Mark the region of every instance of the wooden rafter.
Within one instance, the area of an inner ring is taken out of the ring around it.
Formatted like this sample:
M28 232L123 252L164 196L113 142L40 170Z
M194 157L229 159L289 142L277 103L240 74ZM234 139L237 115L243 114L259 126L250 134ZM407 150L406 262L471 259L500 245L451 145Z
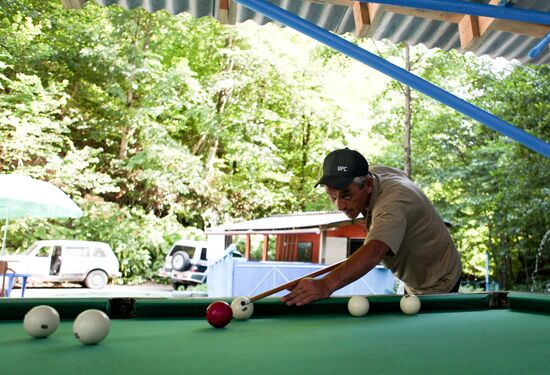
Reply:
M380 16L386 12L434 20L454 23L458 25L461 36L461 43L463 48L469 49L490 30L495 30L539 38L543 38L550 30L550 26L534 23L507 20L488 17L478 17L465 14L395 6L372 3L351 1L351 5L354 15L357 36L365 36L372 33L376 26L376 15ZM312 2L337 5L344 5L345 0L313 0ZM500 0L491 0L489 5L497 6Z
M476 48L490 30L496 30L508 32L515 34L526 35L538 38L544 37L550 30L550 26L545 25L522 22L491 18L492 17L479 17L464 15L459 24L459 30L461 43L461 47L465 50L472 50ZM498 5L499 0L491 0L488 5Z
M355 36L360 38L366 36L368 29L370 25L370 19L369 15L368 4L357 2L352 5L353 9L354 18L355 24Z
M235 3L231 0L219 0L218 19L220 23L224 24L233 25L236 23L235 11Z
M459 27L459 33L461 44L462 50L472 50L479 40L481 35L480 30L478 17L474 16L467 15L462 18L458 25Z
M379 24L385 11L386 5L374 3L370 3L356 2L352 2L354 15L356 34L357 37L363 37L373 35Z

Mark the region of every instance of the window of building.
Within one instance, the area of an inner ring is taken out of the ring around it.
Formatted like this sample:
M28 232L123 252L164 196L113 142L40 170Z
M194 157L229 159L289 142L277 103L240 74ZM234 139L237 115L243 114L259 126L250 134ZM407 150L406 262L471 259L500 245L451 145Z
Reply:
M306 262L311 262L312 256L312 252L313 244L310 242L299 242L297 243L298 253L297 261Z

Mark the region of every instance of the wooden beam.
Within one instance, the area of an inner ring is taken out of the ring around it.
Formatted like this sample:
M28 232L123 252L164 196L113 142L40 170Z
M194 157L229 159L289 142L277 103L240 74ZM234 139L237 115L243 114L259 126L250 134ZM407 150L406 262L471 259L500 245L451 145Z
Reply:
M485 17L479 17L462 14L441 11L437 11L415 8L403 7L361 2L360 4L367 4L370 18L370 26L367 27L367 34L373 35L376 26L375 17L380 17L385 12L439 21L455 23L459 25L463 22L467 23L473 21L464 21L465 17L477 18L479 33L481 38L487 31L495 30L539 38L543 38L550 30L550 26L546 25ZM497 6L500 0L491 0L489 4ZM353 5L354 18L358 12L355 9L356 2ZM332 3L332 0L328 0L323 3ZM356 30L357 28L357 20L356 22Z
M352 0L308 0L311 2L326 5L336 5L349 7L356 3L356 1Z
M496 30L516 34L525 35L537 38L543 38L550 30L550 26L545 25L498 19L486 17L479 17L479 25L480 33L482 36L491 30Z
M543 38L550 30L550 26L546 25L531 23L499 19L488 17L483 17L479 16L479 25L480 35L482 36L490 30L496 30L516 34L525 35L537 38ZM491 0L488 4L496 6L499 4L499 0Z
M465 15L458 24L462 50L473 50L478 46L489 31L496 30L515 34L526 35L538 38L544 37L550 30L550 26L499 19L488 17L480 17ZM489 4L494 6L498 6L499 0L491 0Z
M234 25L236 24L235 9L235 3L231 0L219 0L218 20L221 24Z
M550 26L546 25L529 23L513 21L496 20L494 24L494 28L500 31L509 32L515 34L525 35L537 38L541 38L545 37L550 30Z
M355 36L360 38L365 36L370 25L370 20L368 8L367 4L359 2L355 2L353 5L353 12L355 24Z
M463 17L462 21L458 24L460 40L462 49L466 51L474 49L477 45L480 37L480 32L479 28L478 17L469 15Z
M245 258L249 260L250 260L251 250L251 238L249 234L247 234L245 238Z
M262 256L262 261L267 261L268 259L269 238L269 235L265 234L267 235L264 235L263 247Z
M455 23L459 23L464 15L454 13L439 11L435 11L431 10L414 8L394 6L386 6L383 10L388 12L422 18Z

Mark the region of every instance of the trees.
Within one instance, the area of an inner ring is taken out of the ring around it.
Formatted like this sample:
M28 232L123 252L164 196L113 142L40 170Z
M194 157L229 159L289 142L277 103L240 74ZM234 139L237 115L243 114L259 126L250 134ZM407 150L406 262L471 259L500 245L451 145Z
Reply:
M109 241L118 254L126 278L151 277L160 260L159 253L177 235L197 236L189 227L202 228L233 218L248 218L304 208L314 193L312 188L326 135L341 137L341 125L331 123L338 118L339 109L312 84L306 70L281 68L269 62L273 51L253 49L236 28L224 26L210 18L194 19L184 15L173 17L163 12L149 13L139 9L126 11L118 7L100 7L89 1L80 11L66 11L57 0L42 2L27 0L19 2L9 1L1 3L0 52L0 134L3 140L0 164L3 172L21 172L52 181L74 197L87 214L83 219L72 221L51 221L30 232L31 222L22 222L10 229L11 246L22 249L33 239L57 236Z
M533 284L532 276L537 251L544 235L550 226L549 205L547 184L550 169L548 160L503 136L423 96L417 95L413 116L415 127L413 138L414 179L423 187L444 217L454 224L452 231L463 257L466 276L481 277L484 272L485 251L490 254L492 274L503 288L525 284ZM431 54L422 63L421 76L442 87L543 139L547 139L550 132L548 114L550 93L546 84L550 78L548 68L509 64L501 69L492 60L439 51ZM379 114L384 118L375 128L391 141L383 159L397 166L399 131L395 124L400 124L400 108L393 106L389 112ZM395 89L391 87L380 99L379 104L390 98ZM539 277L548 279L548 263L544 263ZM540 289L542 285L529 285Z
M208 18L200 19L112 7L101 7L89 1L81 11L65 11L58 0L0 1L0 167L3 173L18 171L54 182L75 198L88 216L77 221L19 222L10 228L10 247L21 249L34 239L58 236L109 241L121 259L126 279L152 276L162 260L162 251L178 236L198 237L202 228L232 219L250 219L277 213L331 208L321 191L313 189L320 162L327 151L365 137L367 125L363 120L356 126L346 119L346 111L325 93L328 74L348 67L348 59L280 29L273 25L228 27ZM479 276L483 273L485 250L491 254L492 270L503 286L528 282L536 265L539 280L548 276L547 244L539 246L548 228L548 161L502 136L413 91L411 150L412 178L423 187L445 218L453 222L453 234L462 252L468 274ZM505 69L468 55L411 49L412 71L542 138L549 138L548 69L515 65ZM372 105L373 128L368 138L372 150L384 148L384 153L369 155L370 161L403 167L402 146L403 101L400 88L394 81ZM358 91L372 90L374 85L363 85Z

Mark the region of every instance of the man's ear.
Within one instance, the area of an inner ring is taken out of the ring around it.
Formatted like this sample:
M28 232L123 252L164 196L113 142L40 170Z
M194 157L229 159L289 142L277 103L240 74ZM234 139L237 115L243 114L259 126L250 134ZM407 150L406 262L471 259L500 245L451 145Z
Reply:
M374 184L374 180L372 175L369 175L367 178L366 184L365 187L367 189L367 193L369 193L369 194L373 192Z

